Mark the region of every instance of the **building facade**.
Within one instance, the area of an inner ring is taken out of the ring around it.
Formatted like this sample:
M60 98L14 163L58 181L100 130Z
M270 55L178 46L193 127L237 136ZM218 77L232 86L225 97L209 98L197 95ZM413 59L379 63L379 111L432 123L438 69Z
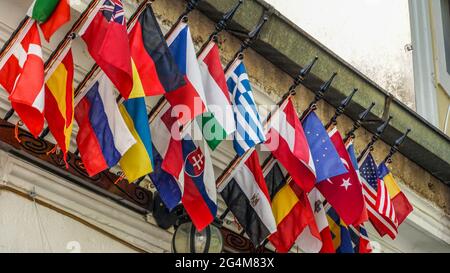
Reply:
M360 89L345 113L338 119L338 128L342 134L350 130L357 115L373 101L377 103L370 116L370 120L357 131L355 142L357 152L361 152L379 123L389 115L395 116L393 121L376 145L373 153L378 162L386 156L392 143L409 127L413 130L390 166L395 177L414 207L414 211L400 228L397 239L380 238L368 223L367 227L372 244L376 252L450 252L450 139L345 62L261 0L247 0L238 10L228 31L220 33L219 39L222 61L224 65L232 59L246 35L259 21L264 13L270 17L259 38L245 54L245 62L258 105L267 106L275 104L288 89L299 70L317 56L319 60L305 84L298 88L294 100L300 114L314 97L314 91L336 71L338 76L323 101L319 102L317 112L324 124L333 116L336 105L356 87ZM59 154L49 154L54 142L50 135L43 139L33 139L24 129L19 132L20 143L14 138L14 127L19 118L13 116L9 121L0 120L0 252L170 252L173 228L161 229L152 214L154 203L154 187L148 179L138 185L123 183L115 184L116 170L89 178L83 169L80 159L70 153L69 158L70 169L66 170ZM235 1L205 0L189 16L189 23L197 50L206 41L219 17L233 5ZM0 1L0 42L5 43L23 17L32 0ZM225 220L222 229L226 252L250 252L271 251L271 246L255 249L241 232L241 228L230 214ZM155 0L152 5L164 32L168 31L185 8L186 0ZM82 41L75 39L73 48L75 59L75 80L78 84L93 64ZM226 142L212 154L216 178L223 171L234 156L232 145ZM66 25L44 48L44 59L48 57L70 27ZM88 0L71 1L73 22L88 4ZM10 106L6 93L3 89L0 93L0 116L4 117ZM141 1L124 0L127 15L131 14ZM147 99L149 110L158 99L151 97ZM75 136L78 128L74 128L71 151L75 151ZM224 203L219 199L219 215L226 209ZM261 163L269 154L260 152ZM262 106L261 116L268 114Z

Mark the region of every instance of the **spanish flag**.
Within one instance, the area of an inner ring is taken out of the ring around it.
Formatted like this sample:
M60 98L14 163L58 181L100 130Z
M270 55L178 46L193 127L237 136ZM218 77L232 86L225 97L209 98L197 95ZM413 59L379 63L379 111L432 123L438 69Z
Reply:
M49 71L48 75L50 75L45 84L45 103L44 114L51 132L64 154L64 159L66 162L66 154L69 148L72 131L74 115L74 91L73 87L74 69L72 53L70 48L58 58L60 62L54 69Z
M144 97L126 100L120 105L119 109L126 124L135 139L137 143L132 146L123 156L119 162L124 173L129 182L132 182L139 178L152 172L153 172L153 163L152 146L150 130L148 122L145 101Z

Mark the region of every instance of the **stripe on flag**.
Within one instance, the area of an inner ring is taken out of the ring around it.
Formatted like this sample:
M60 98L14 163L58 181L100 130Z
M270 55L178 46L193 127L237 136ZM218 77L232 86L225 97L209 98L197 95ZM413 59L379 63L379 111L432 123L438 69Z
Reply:
M259 114L257 110L256 105L247 72L244 63L238 58L230 67L226 74L227 83L231 101L232 101L236 126L236 131L234 132L233 145L236 152L239 156L243 155L246 151L260 143L265 142L265 137Z

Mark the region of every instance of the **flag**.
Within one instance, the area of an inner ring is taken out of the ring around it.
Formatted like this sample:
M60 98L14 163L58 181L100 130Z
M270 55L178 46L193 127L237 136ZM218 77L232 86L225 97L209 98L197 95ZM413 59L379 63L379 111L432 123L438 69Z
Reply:
M89 175L93 176L104 170L116 166L120 159L136 142L121 115L117 104L113 94L113 86L110 80L103 74L99 79L94 82L87 93L78 103L75 108L75 118L79 127L76 141L84 167Z
M117 88L123 97L127 100L133 85L133 76L131 60L131 56L127 31L125 13L121 0L101 0L94 8L88 17L84 25L78 33L86 43L89 53L95 61Z
M220 191L221 194L227 206L242 226L254 245L255 246L260 246L268 236L276 231L276 225L272 210L268 191L259 162L257 151L253 151L251 155L239 168L234 176Z
M130 45L132 60L134 82L133 87L127 97L132 98L145 96L160 95L178 89L186 84L183 77L178 68L166 42L150 5L148 5L140 15L129 35Z
M360 221L361 215L365 207L365 202L362 190L362 185L359 179L359 177L353 165L352 161L339 132L335 126L333 129L329 131L329 136L341 160L348 172L347 173L332 177L315 185L343 220L346 223L358 225Z
M392 174L384 162L378 166L378 176L384 183L388 191L395 213L399 226L413 210L413 208L409 201L398 185L394 179Z
M275 113L270 120L266 137L265 147L272 152L273 156L284 166L293 179L304 191L309 192L314 186L316 180L315 173L315 168L306 137L291 100L289 99L286 104Z
M336 250L336 253L354 253L350 232L348 226L342 220L337 213L331 206L327 206L327 218L329 225L332 237L334 249Z
M363 185L363 190L370 221L381 236L388 234L392 239L396 239L398 223L396 219L395 212L386 187L384 182L378 178L377 168L374 160L371 154L369 152L360 165L360 175Z
M42 51L38 28L35 22L32 22L25 27L19 35L16 41L0 61L0 84L9 94L9 99L13 108L27 127L34 137L38 137L43 128L44 122L44 108L45 100L44 77L44 64L42 56Z
M153 171L152 144L150 130L148 122L145 100L145 98L141 97L139 98L125 100L119 107L120 112L128 128L137 142L123 155L119 162L122 169L129 182L131 182Z
M201 118L201 122L203 135L209 146L213 150L229 135L236 130L234 119L233 110L223 69L221 64L218 45L214 41L210 41L198 57L199 61L201 74L203 81L203 85L206 97L206 103L209 112L204 114Z
M186 83L187 84L173 92L164 94L169 102L173 107L177 107L189 111L183 116L179 123L186 124L200 114L206 111L206 101L199 65L196 54L189 27L186 23L180 22L174 29L167 39L167 43L171 52L180 71L184 76Z
M182 183L184 187L183 191L182 200L183 205L198 231L200 231L213 222L217 212L217 193L212 163L207 146L202 140L194 142L191 136L198 136L201 132L197 123L193 122L190 129L187 129L189 133L182 139L183 166Z
M152 139L154 150L153 148L154 164L154 172L149 175L153 183L160 194L160 196L167 208L172 209L179 203L180 203L183 190L182 179L180 179L180 175L182 172L184 162L183 159L181 141L181 137L178 130L179 126L175 117L172 116L172 107L167 103L158 113L151 123Z
M48 73L49 77L46 81L45 86L45 100L44 115L47 121L49 128L57 143L64 155L64 160L67 166L66 156L69 148L73 125L74 111L74 91L73 87L74 73L74 65L73 60L72 51L69 46L68 49L59 56L60 63L54 66Z
M330 139L326 130L314 111L306 116L302 124L304 129L306 138L311 152L315 167L316 173L316 182L322 182L329 178L339 175L344 174L348 172L344 166L339 155Z
M153 184L156 188L164 204L170 211L178 205L181 201L181 190L179 185L177 181L173 176L162 169L163 158L158 152L153 145L153 151L154 171L149 174L151 180Z
M370 245L370 240L369 240L367 232L363 224L360 224L362 225L356 227L351 225L349 226L349 230L352 242L354 253L371 253L372 249Z
M277 227L277 231L269 236L269 240L274 246L278 252L288 252L294 244L302 232L308 227L310 231L315 237L320 238L319 232L315 223L314 215L305 192L298 187L298 185L291 180L287 181L277 163L276 162L265 177L272 204L272 210Z
M258 112L248 76L245 66L241 59L238 58L229 68L226 74L227 84L233 106L236 129L233 139L233 145L236 152L240 157L248 150L265 141L265 137L264 132Z
M310 253L335 253L335 252L329 226L327 219L326 214L324 207L324 198L321 194L317 189L318 188L313 188L308 194L308 199L310 203L311 208L313 209L315 221L317 225L318 231L320 236L318 237L314 236L307 227L302 233L296 240L296 244L303 252Z
M70 7L69 0L35 0L31 6L28 12L28 16L36 20L40 25L39 25L46 40L49 41L52 35L63 25L70 21Z

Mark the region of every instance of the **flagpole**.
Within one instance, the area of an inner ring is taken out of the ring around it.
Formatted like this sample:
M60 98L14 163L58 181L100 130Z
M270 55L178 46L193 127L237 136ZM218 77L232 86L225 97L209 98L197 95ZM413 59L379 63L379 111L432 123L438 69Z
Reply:
M17 39L20 34L23 30L28 24L28 23L33 19L28 16L25 16L19 24L18 26L13 32L10 37L5 43L2 47L0 51L0 60L2 59L8 50L10 50L10 49Z
M73 34L77 31L81 24L83 24L95 5L97 5L100 0L95 0L90 3L77 20L72 26L65 36L60 42L44 64L44 74L46 74L55 61L59 56L66 48L70 41L77 37ZM14 113L13 108L10 108L5 116L4 120L7 121ZM40 134L44 133L48 134L48 127ZM20 29L24 29L23 28L27 20L23 20L24 24Z
M354 95L358 90L357 88L354 88L352 92L343 100L341 102L339 106L340 107L337 107L334 115L330 120L325 126L326 129L328 130L332 126L336 126L337 124L337 118L344 113L345 108L348 106L352 99Z
M372 136L371 140L366 146L357 159L357 162L360 162L368 153L369 152L373 150L373 147L374 145L381 136L389 124L390 120L394 117L390 116L389 116L387 120L385 121L376 129L376 133Z
M347 132L345 137L343 141L345 143L347 143L350 139L354 139L355 138L355 134L354 133L360 128L362 124L365 120L368 115L371 111L375 104L373 101L370 106L361 113L359 114L358 118L353 124L353 125L352 129L348 132Z
M204 50L211 40L215 39L219 33L226 29L229 22L231 20L238 9L243 2L243 0L239 0L228 12L226 12L216 24L215 29L210 35L206 42L202 46L196 55L198 57ZM188 23L188 15L195 7L199 1L190 1L185 11L179 18L166 35L166 38L170 36L170 35L175 29L181 21ZM149 122L151 123L166 104L167 102L165 96L162 96L157 102L148 115ZM191 2L195 2L195 6L192 4L190 5Z
M395 139L394 145L392 145L388 154L382 162L384 162L387 164L393 163L392 162L392 156L399 150L399 146L404 142L407 136L411 131L412 130L408 128L405 133L396 140Z
M293 84L290 86L288 91L284 94L282 98L277 104L277 106L283 105L291 96L295 95L295 90L297 86L304 83L306 78L319 57L316 56L311 63L301 70L299 74L295 78ZM216 187L220 188L223 183L227 180L235 168L235 167L239 165L241 161L246 159L255 149L254 147L245 152L242 156L235 155L235 157L224 170L221 175L217 178L216 183ZM263 127L266 127L270 120L273 115L278 111L280 107L277 107L274 111L270 112L266 118L263 123Z

